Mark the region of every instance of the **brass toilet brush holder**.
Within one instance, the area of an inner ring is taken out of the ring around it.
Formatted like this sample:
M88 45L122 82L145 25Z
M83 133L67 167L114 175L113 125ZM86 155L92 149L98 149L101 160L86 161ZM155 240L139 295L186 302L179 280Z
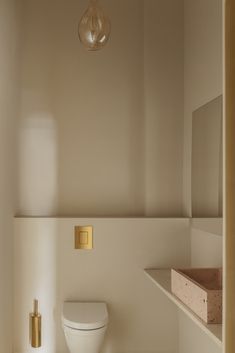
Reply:
M33 348L37 348L41 347L41 315L38 311L38 300L34 300L34 308L33 313L30 313L30 337L31 345Z

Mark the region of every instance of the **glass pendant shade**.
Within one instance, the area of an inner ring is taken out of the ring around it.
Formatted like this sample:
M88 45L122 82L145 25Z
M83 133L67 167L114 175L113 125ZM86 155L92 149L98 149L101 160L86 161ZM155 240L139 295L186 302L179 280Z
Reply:
M102 9L98 4L98 0L90 0L88 7L81 19L79 23L78 32L80 41L87 49L91 51L95 51L103 48L107 42L110 36L111 26L109 18L105 15Z

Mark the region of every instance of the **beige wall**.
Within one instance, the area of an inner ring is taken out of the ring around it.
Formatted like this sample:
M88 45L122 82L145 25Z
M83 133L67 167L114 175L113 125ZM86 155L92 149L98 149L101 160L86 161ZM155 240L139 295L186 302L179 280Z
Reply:
M222 267L223 261L222 255L223 249L223 243L222 218L196 218L191 221L190 233L191 241L191 267L195 268L200 267L209 268L218 267Z
M16 182L15 178L16 172L16 149L15 149L17 117L17 98L18 76L17 64L18 54L18 35L19 31L18 12L15 5L15 1L9 0L0 0L0 43L1 47L0 56L0 148L0 244L0 319L0 352L8 353L12 353L12 269L13 261L12 250L13 228L13 219L15 203L16 187Z
M32 309L32 300L38 297L43 320L42 331L43 345L39 352L46 353L68 353L60 321L62 304L64 300L91 301L105 301L108 305L110 322L102 352L107 353L163 353L178 353L178 323L177 308L167 298L149 279L144 272L144 268L166 268L172 266L189 266L190 256L189 219L84 219L22 218L15 220L15 272L14 317L15 321L14 336L14 353L30 353L34 351L29 347L28 336L28 314ZM74 250L74 225L93 225L94 241L94 249L90 251Z
M175 215L182 216L182 198L183 138L183 52L184 11L183 1L155 0L144 0L145 20L144 66L145 70L144 80L145 86L145 138L146 144L145 155L146 177L146 214L158 216Z
M192 190L192 200L191 204L193 217L222 217L222 96L220 96L193 112L192 121L192 161L191 165L192 177L191 179L192 183L191 192Z
M183 182L183 209L184 215L191 216L191 164L192 130L192 112L213 99L222 94L222 0L184 0L184 11L185 15L184 22L184 112L184 159Z
M104 50L96 53L88 53L81 46L77 37L77 23L88 1L24 0L24 32L22 78L22 96L20 154L20 178L18 214L33 215L134 216L174 216L182 214L183 89L183 0L139 0L101 1L112 20L112 33L110 42Z
M222 94L222 0L185 0L184 3L184 109L184 155L183 178L183 211L184 215L191 216L191 188L192 118L192 112ZM222 266L222 236L213 234L202 227L201 229L195 228L191 228L191 266ZM210 353L221 352L222 348L218 346L183 315L179 313L179 347L180 353L188 352L193 353Z

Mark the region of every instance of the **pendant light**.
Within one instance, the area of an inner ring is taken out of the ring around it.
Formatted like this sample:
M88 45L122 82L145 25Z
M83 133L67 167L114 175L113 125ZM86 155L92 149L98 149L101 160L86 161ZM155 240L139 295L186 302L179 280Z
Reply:
M111 27L110 21L108 17L104 13L102 9L98 3L98 0L90 0L89 4L87 9L83 15L79 23L78 32L79 38L81 42L87 50L92 51L96 51L102 49L108 41L110 35Z

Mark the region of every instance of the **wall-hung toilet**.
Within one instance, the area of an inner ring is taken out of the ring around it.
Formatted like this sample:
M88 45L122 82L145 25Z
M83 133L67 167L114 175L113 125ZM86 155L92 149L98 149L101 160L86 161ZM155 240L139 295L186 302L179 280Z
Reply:
M62 319L62 323L67 345L69 349L70 353L99 353L101 346L103 342L108 322L108 314L107 307L105 303L93 303L71 302L65 302L63 308Z

